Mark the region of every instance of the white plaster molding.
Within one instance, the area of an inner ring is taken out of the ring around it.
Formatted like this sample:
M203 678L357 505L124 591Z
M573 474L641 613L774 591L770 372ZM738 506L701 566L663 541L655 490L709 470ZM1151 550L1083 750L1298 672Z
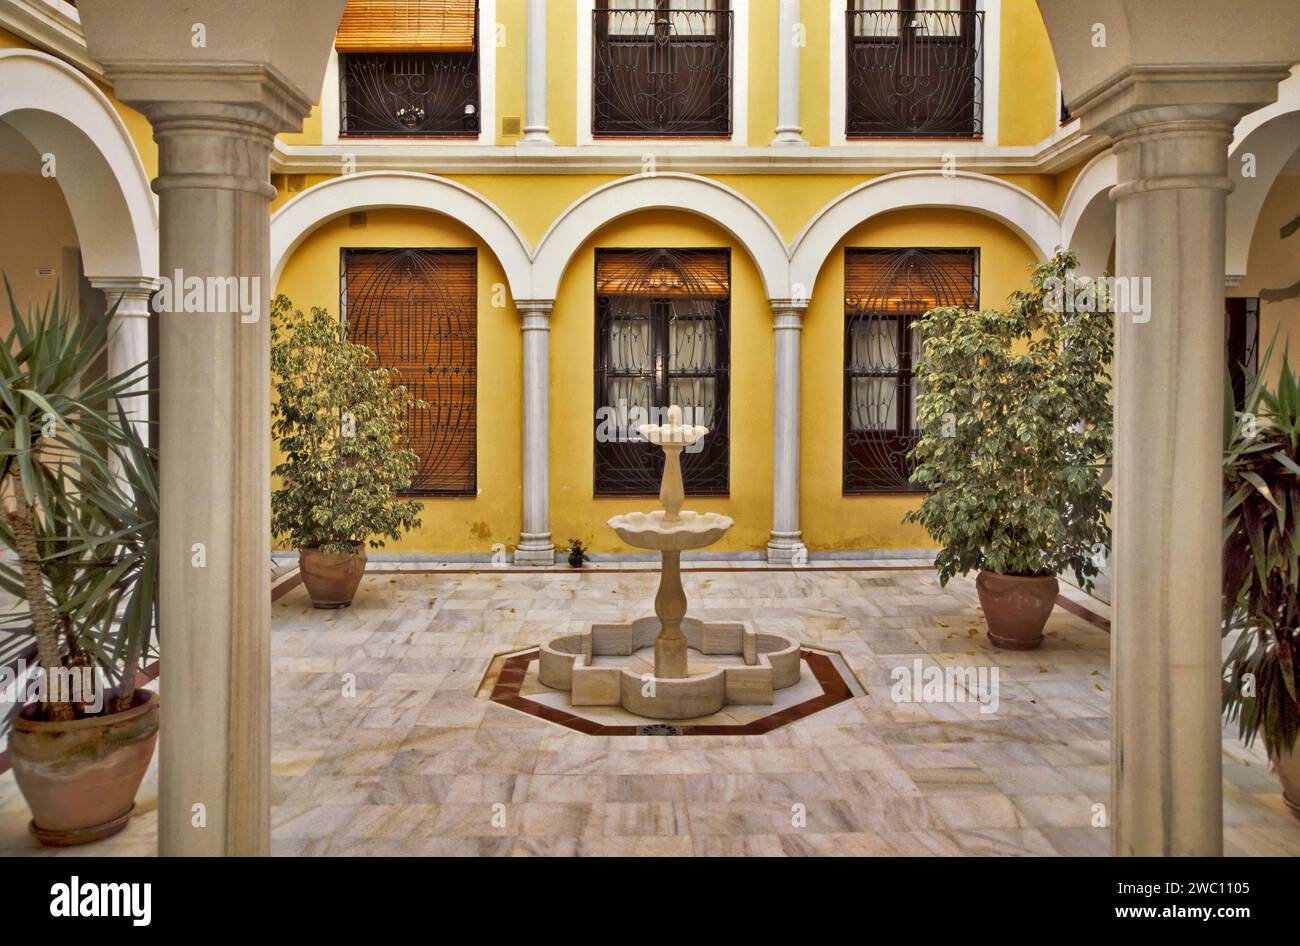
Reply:
M590 191L567 208L546 231L534 255L533 290L538 298L554 298L560 280L573 254L598 228L629 214L648 209L672 209L686 211L710 219L728 231L744 246L757 265L769 298L789 298L789 260L786 246L774 224L756 205L734 190L708 178L672 173L626 177Z
M664 139L660 137L604 139L594 138L591 132L592 96L592 24L595 7L595 0L575 0L576 17L575 34L577 43L576 96L576 132L578 145L600 149L609 148L626 149L629 145L637 147L640 152L664 144ZM732 0L732 84L731 93L732 135L724 141L713 140L710 144L715 148L748 146L749 44L749 0Z
M1002 0L977 0L976 8L985 12L983 36L982 65L982 131L984 145L996 147L1000 139L1000 76L1001 52Z
M89 56L77 8L64 0L3 0L0 4L0 28L11 33L41 49L69 61L83 71L101 80L105 80L104 69Z
M55 176L71 212L86 269L89 277L151 276L158 273L158 212L149 180L128 131L113 106L96 85L74 67L49 54L32 50L13 49L0 51L0 116L26 137L40 153L54 156Z
M1112 151L1107 151L1093 158L1073 182L1062 209L1061 218L1061 244L1076 252L1079 257L1081 269L1090 275L1099 275L1105 267L1115 238L1114 210L1110 200L1110 191L1118 182L1118 161Z
M948 176L937 170L918 170L889 175L867 182L838 196L815 215L795 239L791 255L791 283L798 296L810 296L818 274L831 250L855 227L878 214L904 208L934 207L969 210L997 220L1018 234L1042 260L1051 257L1060 241L1060 221L1048 206L1027 191L1001 179L960 171Z
M455 182L425 174L395 171L347 174L315 185L303 191L281 207L271 218L271 272L273 285L278 282L286 262L299 245L323 223L349 212L383 208L408 208L424 210L454 218L476 232L497 257L505 272L512 296L516 299L532 298L530 256L527 243L520 232L501 210L477 192Z

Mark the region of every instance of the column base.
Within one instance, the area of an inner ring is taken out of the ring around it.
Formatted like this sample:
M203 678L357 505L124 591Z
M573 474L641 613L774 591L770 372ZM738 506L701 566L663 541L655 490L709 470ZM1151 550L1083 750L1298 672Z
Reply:
M535 131L530 131L525 128L525 134L516 144L516 148L552 148L556 147L556 142L550 138L547 130Z
M524 541L517 546L513 554L513 562L517 565L542 565L549 566L555 564L555 548L552 543L536 541Z
M809 147L809 142L801 136L801 130L794 130L792 131L779 131L770 144L774 147L787 147L791 146L800 147Z
M769 564L780 564L784 565L799 564L805 564L807 560L807 550L802 541L801 532L787 533L781 533L773 532L767 546L767 556Z

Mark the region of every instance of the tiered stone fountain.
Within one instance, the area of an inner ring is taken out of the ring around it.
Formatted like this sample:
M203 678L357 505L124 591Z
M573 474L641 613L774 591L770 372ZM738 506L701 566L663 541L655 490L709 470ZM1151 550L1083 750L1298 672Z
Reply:
M661 580L655 600L655 615L624 625L593 625L579 634L562 636L540 647L539 680L547 686L570 691L573 706L619 706L639 716L657 719L688 719L714 714L727 704L773 704L775 691L796 684L801 677L800 645L783 635L758 634L746 623L707 623L687 617L687 601L680 577L681 552L714 545L735 523L729 516L680 510L684 500L680 463L682 450L700 441L709 432L705 427L682 424L682 410L675 405L667 411L667 424L639 426L640 435L666 452L660 497L663 509L650 513L630 513L614 517L607 522L628 545L661 553ZM692 675L688 655L690 651L719 658L718 665ZM654 645L654 674L638 672L636 653Z

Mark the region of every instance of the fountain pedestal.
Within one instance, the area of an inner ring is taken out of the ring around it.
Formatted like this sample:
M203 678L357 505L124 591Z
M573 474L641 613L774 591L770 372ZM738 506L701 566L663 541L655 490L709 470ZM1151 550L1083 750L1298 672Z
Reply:
M563 636L541 647L539 680L547 686L571 691L573 705L620 705L634 714L659 719L683 719L711 715L727 704L772 704L774 690L793 685L800 679L800 655L797 643L778 634L757 634L746 624L707 624L687 617L687 601L680 577L681 552L714 545L735 523L729 516L681 511L684 495L680 464L681 451L706 436L707 428L681 424L681 409L675 406L668 409L668 424L640 426L640 435L665 450L665 465L659 497L664 509L651 513L631 513L611 518L608 523L629 546L661 552L661 578L655 601L655 618L638 620L631 625L592 625L583 634ZM742 662L691 676L689 650L704 654L738 656ZM643 674L599 658L630 657L653 642L655 674Z

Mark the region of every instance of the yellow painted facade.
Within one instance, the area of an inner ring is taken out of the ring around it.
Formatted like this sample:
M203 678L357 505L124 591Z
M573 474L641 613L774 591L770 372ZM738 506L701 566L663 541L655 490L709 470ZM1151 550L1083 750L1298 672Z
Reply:
M731 254L730 493L724 498L691 499L692 508L729 514L737 523L716 550L751 553L765 548L772 525L774 380L772 309L757 266L741 239L708 217L709 208L641 210L604 224L588 237L559 276L550 330L550 531L558 546L573 536L599 551L627 551L604 523L615 512L655 508L656 501L593 498L594 265L597 248L727 248ZM497 289L507 282L502 263L473 228L435 211L369 208L364 228L354 229L344 214L321 224L293 252L274 291L288 294L299 307L339 308L339 249L346 247L474 248L478 263L477 496L424 501L423 525L387 551L436 554L489 553L496 547L514 548L522 526L522 345L519 311ZM842 495L844 323L844 252L847 247L978 247L981 305L1000 306L1011 291L1024 287L1037 253L1015 230L992 217L947 206L890 211L862 221L831 251L816 278L801 337L801 529L810 551L916 549L934 544L922 529L901 522L918 501L914 495ZM466 142L388 141L387 145L412 148L411 168L452 181L488 199L520 233L530 252L571 206L594 190L642 169L635 156L615 169L508 167L467 173L454 163L440 168L437 148L448 144L463 152ZM1050 45L1034 0L1000 0L996 145L1013 149L1040 146L1059 131L1058 83ZM886 172L845 170L835 163L782 171L738 160L734 169L712 169L708 176L736 192L770 220L790 247L823 207ZM491 87L496 118L483 143L498 159L519 140L502 122L526 117L525 0L496 0L495 24L481 24L481 42L495 45L495 69ZM777 0L749 0L745 97L747 131L737 153L768 148L778 121L779 24ZM803 0L800 96L803 137L822 152L832 145L833 3ZM576 0L548 0L547 124L557 146L575 151L579 141L579 57ZM328 170L340 162L347 143L323 145L328 107L316 105L298 132L279 136L280 145L317 158L300 173L274 173L272 212L334 177ZM1059 215L1087 160L1046 172L991 173ZM117 110L151 178L157 174L157 150L146 119L97 82ZM1300 316L1288 302L1265 310L1265 332L1278 325L1300 339ZM951 144L940 140L916 144L914 168L937 169ZM27 48L26 42L0 30L0 48ZM1282 259L1271 242L1259 248L1260 258ZM665 141L646 148L668 155L677 144ZM1294 196L1295 178L1284 178L1283 196ZM1269 288L1259 281L1241 287L1243 293ZM588 158L602 153L600 144L582 149Z

